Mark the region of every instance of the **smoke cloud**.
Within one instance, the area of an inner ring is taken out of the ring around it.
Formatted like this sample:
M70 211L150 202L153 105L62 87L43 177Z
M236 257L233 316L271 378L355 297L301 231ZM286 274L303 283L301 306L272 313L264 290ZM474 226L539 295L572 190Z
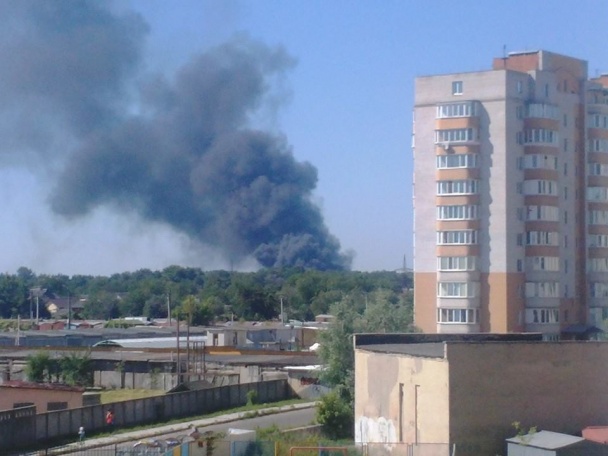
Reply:
M0 161L5 164L30 163L46 163L55 179L49 202L53 211L69 219L86 216L100 206L138 214L146 220L165 223L203 245L217 247L234 263L253 256L263 266L300 266L321 269L349 268L351 259L340 251L339 241L329 233L319 209L310 199L317 182L317 170L309 163L297 162L285 137L252 127L256 114L275 101L273 87L294 65L294 61L281 47L273 48L241 36L194 57L173 75L149 75L143 67L143 48L148 27L140 15L114 13L108 4L97 1L72 0L54 1L0 2L0 57L4 63L0 69Z

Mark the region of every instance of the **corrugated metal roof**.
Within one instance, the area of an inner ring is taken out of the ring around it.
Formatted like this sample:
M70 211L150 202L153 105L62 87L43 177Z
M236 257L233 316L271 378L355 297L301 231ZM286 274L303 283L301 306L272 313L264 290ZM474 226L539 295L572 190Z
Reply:
M507 442L529 446L543 449L554 450L568 446L585 440L584 438L550 431L540 431L538 432L532 433L522 436L518 436L508 439Z
M93 347L102 347L106 346L128 348L173 348L177 346L177 337L150 337L152 338L110 339L101 341L93 345ZM201 342L206 343L207 339L207 336L190 336L189 339L190 343ZM180 347L187 347L187 337L179 337Z

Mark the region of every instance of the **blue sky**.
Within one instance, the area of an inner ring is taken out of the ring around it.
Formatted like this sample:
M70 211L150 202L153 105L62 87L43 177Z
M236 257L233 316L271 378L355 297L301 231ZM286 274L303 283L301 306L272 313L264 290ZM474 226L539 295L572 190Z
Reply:
M540 1L482 2L476 1L359 1L313 0L197 1L134 0L116 3L117 9L133 9L142 14L149 26L145 50L147 69L169 75L195 54L243 33L270 46L282 46L297 62L281 83L281 90L288 95L278 111L259 117L260 125L285 135L297 160L310 162L317 168L319 181L314 196L330 231L339 239L344 250L355 252L353 269L366 271L399 269L405 256L412 265L412 157L410 145L414 80L417 76L489 69L493 58L511 51L543 49L588 60L590 76L608 71L608 1L583 0L574 4ZM106 274L143 268L160 269L171 264L200 266L205 269L228 268L216 254L193 255L186 238L164 226L155 226L101 209L83 219L68 223L50 214L45 201L48 189L35 171L6 166L0 170L0 198L7 202L2 225L0 271L11 272L24 265L39 273Z

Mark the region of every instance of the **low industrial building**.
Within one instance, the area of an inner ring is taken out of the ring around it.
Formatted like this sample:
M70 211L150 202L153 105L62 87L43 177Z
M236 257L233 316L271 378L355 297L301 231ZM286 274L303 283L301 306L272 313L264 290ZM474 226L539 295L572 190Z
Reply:
M35 406L37 411L42 412L78 408L83 406L83 398L84 388L59 384L45 383L38 383L19 381L9 381L0 384L0 410L5 410L26 407Z
M541 334L489 334L365 334L355 335L355 439L358 444L381 447L395 454L408 454L405 449L419 455L449 455L455 451L458 456L505 454L505 440L517 434L512 423L519 422L523 427L577 435L587 426L608 423L608 342L592 341L572 341L554 342L542 341Z

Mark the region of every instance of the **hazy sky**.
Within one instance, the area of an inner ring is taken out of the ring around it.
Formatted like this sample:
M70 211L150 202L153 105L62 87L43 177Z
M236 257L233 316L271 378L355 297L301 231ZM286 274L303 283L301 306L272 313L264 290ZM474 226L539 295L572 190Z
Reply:
M136 71L130 68L131 54L120 49L122 71L139 80L153 76L170 81L198 55L239 38L265 47L264 55L280 50L282 63L265 71L273 73L272 86L261 101L251 100L256 109L249 123L284 140L277 148L291 151L296 163L287 164L305 181L301 192L308 193L306 162L317 169L317 180L311 198L322 214L328 233L339 240L342 252L353 255L352 269L367 271L397 269L412 261L411 142L411 116L415 76L489 69L493 58L512 51L543 49L588 60L590 76L608 71L608 1L585 0L572 4L532 0L503 2L457 1L366 1L304 0L200 1L133 0L110 3L111 14L123 15L132 10L141 16L140 28L133 32L141 47ZM231 263L215 246L201 247L186 231L187 224L172 226L164 218L129 209L131 203L110 195L91 200L91 185L77 181L87 149L102 150L110 139L98 139L93 145L81 127L69 135L44 135L57 128L46 86L35 93L45 95L43 107L22 86L43 80L27 77L39 67L35 60L48 56L31 43L20 48L0 45L3 61L19 52L14 71L0 71L0 78L14 77L12 94L0 89L0 102L5 106L0 113L0 149L0 199L3 209L0 242L0 272L13 273L22 265L37 273L108 274L145 268L160 269L172 264L213 269L236 267L247 271L257 266L254 260L241 256ZM15 25L7 23L6 14L0 14L0 37L8 36ZM78 155L58 152L50 158L37 150L79 150ZM124 109L140 116L145 108L135 102ZM70 106L70 115L93 115ZM11 0L0 0L0 9L10 9ZM99 165L87 162L89 173ZM152 106L157 110L162 103L157 99ZM121 101L114 95L111 108ZM126 129L121 136L132 137Z

